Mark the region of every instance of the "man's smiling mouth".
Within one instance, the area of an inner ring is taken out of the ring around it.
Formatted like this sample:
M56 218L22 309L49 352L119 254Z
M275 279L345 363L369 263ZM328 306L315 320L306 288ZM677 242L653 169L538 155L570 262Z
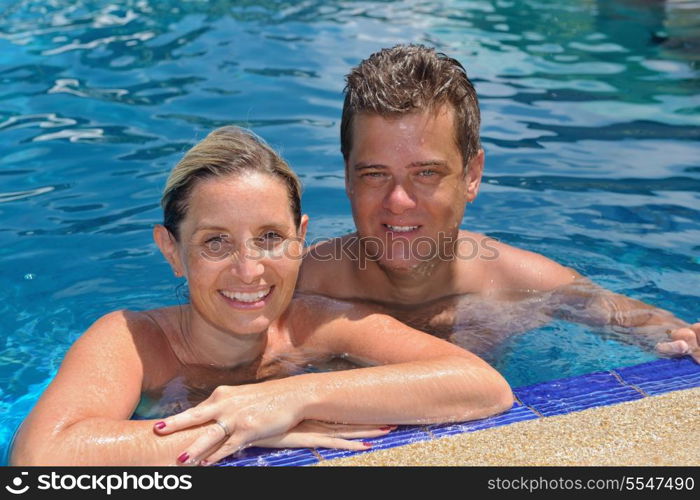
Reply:
M413 231L417 230L420 226L416 225L408 226L401 226L395 225L383 224L386 228L393 232L400 233L410 232Z

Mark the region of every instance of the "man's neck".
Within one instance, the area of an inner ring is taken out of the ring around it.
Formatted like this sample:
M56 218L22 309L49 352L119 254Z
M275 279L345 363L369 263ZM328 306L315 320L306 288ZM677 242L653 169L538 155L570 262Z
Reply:
M356 276L361 283L364 295L380 302L405 306L417 305L432 301L454 294L453 285L455 273L452 268L454 261L437 260L422 263L417 266L409 268L394 268L380 265L373 261L367 263L364 269L356 268Z

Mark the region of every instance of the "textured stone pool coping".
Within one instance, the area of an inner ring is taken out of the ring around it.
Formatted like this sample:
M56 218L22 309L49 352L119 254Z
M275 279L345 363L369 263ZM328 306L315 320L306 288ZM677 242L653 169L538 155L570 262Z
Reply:
M510 411L490 418L463 423L421 426L403 426L387 435L370 440L374 450L366 452L321 449L279 450L250 449L242 456L228 458L219 464L237 466L318 465L700 465L700 365L688 357L676 359L662 359L643 364L522 387L514 390L518 401Z
M517 423L502 427L482 430L339 459L317 462L319 466L602 466L700 466L700 388L672 392L635 401Z

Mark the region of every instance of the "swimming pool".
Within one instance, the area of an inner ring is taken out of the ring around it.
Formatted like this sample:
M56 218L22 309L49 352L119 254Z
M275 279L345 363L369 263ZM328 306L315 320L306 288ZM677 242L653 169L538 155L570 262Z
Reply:
M0 307L4 345L0 362L0 442L4 453L13 432L55 372L68 346L97 316L117 308L143 309L175 302L175 282L150 238L150 227L161 218L157 200L169 169L185 149L217 125L233 123L249 126L280 150L305 181L304 209L311 216L311 238L339 235L352 229L349 206L344 197L338 134L343 77L350 67L380 47L411 41L433 45L462 61L476 84L483 112L482 140L488 157L481 194L464 219L464 226L546 255L576 269L606 287L668 309L686 320L696 320L700 293L700 196L700 49L699 2L653 3L630 0L319 2L86 2L0 1ZM654 360L654 355L578 325L557 322L514 338L489 359L516 386Z

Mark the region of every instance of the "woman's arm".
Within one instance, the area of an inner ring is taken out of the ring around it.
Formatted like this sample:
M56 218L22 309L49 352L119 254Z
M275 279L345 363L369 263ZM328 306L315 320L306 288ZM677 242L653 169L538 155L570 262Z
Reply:
M219 430L218 443L222 445L212 453L212 447L218 444L210 437L200 438L184 450L194 463L204 458L211 463L259 439L281 433L307 419L360 424L409 424L477 419L504 411L512 406L514 396L502 376L481 359L454 345L410 328L388 316L373 314L366 315L356 305L348 306L344 314L337 314L339 303L332 300L333 304L314 305L306 312L296 312L305 318L318 317L319 311L335 308L334 317L313 321L296 321L294 338L298 351L309 353L343 356L363 363L384 365L345 371L308 374L246 386L217 388L209 399L196 407L165 420L166 426L160 431L166 434L216 419L224 423L232 435L224 442L224 430Z
M148 355L151 370L158 371L157 358L147 354L163 347L162 338L154 328L152 321L140 313L118 311L107 315L98 320L69 350L58 373L23 424L15 440L10 461L14 465L130 465L171 465L175 463L176 451L203 433L201 429L194 428L163 439L152 432L154 421L128 421L139 402L144 374L143 355Z

